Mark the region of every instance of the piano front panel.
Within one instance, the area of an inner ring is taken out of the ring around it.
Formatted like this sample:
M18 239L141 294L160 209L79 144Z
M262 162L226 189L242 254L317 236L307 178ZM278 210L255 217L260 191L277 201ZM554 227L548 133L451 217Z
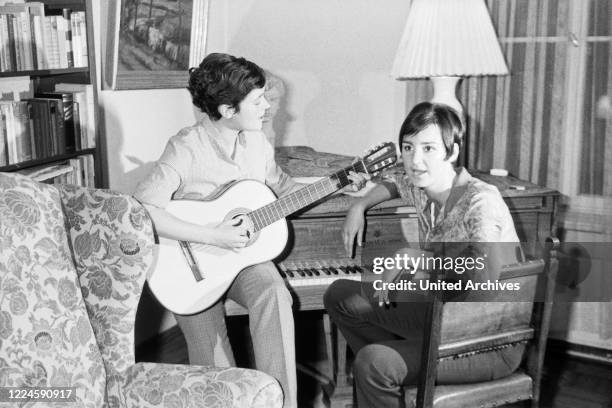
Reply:
M373 256L391 256L394 249L405 247L407 242L418 243L418 231L417 220L413 212L392 212L368 214L366 218L366 235L363 248L357 247L354 258L347 257L341 239L341 231L344 221L344 216L296 217L289 220L290 237L285 251L274 262L279 266L279 272L285 281L294 298L294 311L323 310L323 294L331 282L338 279L346 279L359 280L365 263ZM225 303L227 315L245 314L246 310L230 300Z
M296 218L289 220L290 228L290 238L286 249L276 261L278 262L295 261L303 262L336 260L344 264L362 264L362 248L356 247L356 252L353 258L349 258L344 249L342 242L341 232L345 217L312 217ZM364 248L375 250L379 247L382 251L391 244L399 244L409 242L418 242L418 230L417 219L413 213L400 213L368 214L366 218L366 230Z

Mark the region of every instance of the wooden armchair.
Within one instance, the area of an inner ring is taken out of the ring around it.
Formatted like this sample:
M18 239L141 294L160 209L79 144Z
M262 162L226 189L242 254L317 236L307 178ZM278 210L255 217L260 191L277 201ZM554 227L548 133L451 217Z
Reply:
M422 369L417 387L406 387L405 392L406 406L419 408L438 407L494 407L519 401L531 400L531 407L537 407L539 402L540 383L558 265L556 255L558 240L550 239L544 259L537 259L504 266L501 273L501 282L519 282L525 290L520 291L521 298L514 298L505 290L494 301L474 303L443 302L435 299L431 307L431 324L425 334L421 364ZM436 385L438 362L444 359L461 358L476 353L515 345L519 343L526 343L524 360L520 368L510 376L491 381L457 385ZM466 312L473 316L476 310L482 318L468 326L464 323Z

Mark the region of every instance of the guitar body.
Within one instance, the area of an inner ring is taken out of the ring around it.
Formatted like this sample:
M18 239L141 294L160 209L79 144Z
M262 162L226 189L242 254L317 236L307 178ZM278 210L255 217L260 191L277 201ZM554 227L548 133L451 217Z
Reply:
M203 279L198 281L180 243L177 241L160 237L156 250L156 258L153 272L148 279L149 286L156 297L166 308L175 313L184 315L197 313L208 308L217 302L229 288L237 275L246 267L270 260L279 255L286 246L288 235L287 222L283 217L254 234L245 248L238 250L228 250L212 245L190 244L191 252L198 266ZM206 201L179 200L171 201L167 208L168 212L183 220L200 225L216 225L224 220L249 213L253 210L276 201L276 196L265 184L254 180L242 180L228 185L214 197Z

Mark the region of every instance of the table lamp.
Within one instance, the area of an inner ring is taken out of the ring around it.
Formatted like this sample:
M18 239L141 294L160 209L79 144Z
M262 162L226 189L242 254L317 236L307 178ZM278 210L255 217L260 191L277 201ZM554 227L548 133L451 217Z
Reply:
M396 54L392 69L392 76L398 80L428 78L432 81L434 92L432 102L447 104L457 110L463 120L463 109L456 95L457 85L462 76L507 75L509 72L506 64L484 0L413 0L402 37Z

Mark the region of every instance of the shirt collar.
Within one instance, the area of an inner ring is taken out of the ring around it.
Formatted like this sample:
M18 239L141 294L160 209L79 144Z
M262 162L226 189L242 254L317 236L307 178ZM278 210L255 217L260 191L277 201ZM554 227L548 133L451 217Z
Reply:
M456 175L453 180L449 195L444 205L444 218L449 213L466 191L469 183L472 179L472 177L465 168L461 167L455 169ZM422 189L419 189L424 198L425 208L429 208L433 204L433 200L428 198Z
M448 214L455 205L464 194L467 191L468 185L473 178L464 167L460 167L455 169L457 174L453 181L453 184L450 192L445 204L444 210L445 216Z
M238 133L237 140L233 136L222 135L214 125L208 115L204 114L203 115L199 122L204 129L207 136L217 152L218 156L232 163L232 152L236 149L238 143L242 148L246 147L246 138L243 131Z

